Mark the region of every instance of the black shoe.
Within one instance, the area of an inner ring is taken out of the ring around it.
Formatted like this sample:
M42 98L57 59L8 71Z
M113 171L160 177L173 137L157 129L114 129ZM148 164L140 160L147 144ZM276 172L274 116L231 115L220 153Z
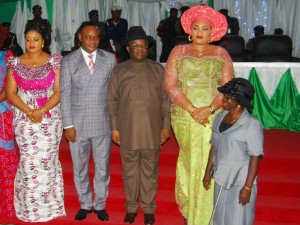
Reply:
M97 215L99 220L104 221L108 221L109 220L109 216L105 209L101 210L94 210L94 211Z
M135 219L135 218L137 215L137 213L126 213L124 220L124 223L129 224L134 223Z
M76 215L75 218L75 220L79 220L78 221L86 219L87 214L89 214L93 211L92 210L80 209Z
M155 222L154 214L144 214L144 221L145 225L153 225Z

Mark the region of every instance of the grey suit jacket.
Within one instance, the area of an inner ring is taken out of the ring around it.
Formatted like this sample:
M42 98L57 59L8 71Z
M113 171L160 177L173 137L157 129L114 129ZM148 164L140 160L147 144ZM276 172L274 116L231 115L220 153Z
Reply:
M248 172L250 157L255 156L263 155L263 128L260 122L244 109L243 113L233 126L221 133L219 131L219 127L223 119L229 111L223 111L218 114L215 119L212 126L212 134L211 143L215 150L213 161L214 167L214 178L216 183L226 189L230 189L234 185L244 186ZM256 184L256 180L255 178L254 184Z
M63 127L74 126L75 129L79 138L87 138L100 136L110 134L110 128L107 107L107 96L108 84L112 68L116 65L115 56L108 52L98 49L97 52L94 72L91 75L80 48L79 49L65 56L62 60L60 80L60 94L61 110L63 123Z

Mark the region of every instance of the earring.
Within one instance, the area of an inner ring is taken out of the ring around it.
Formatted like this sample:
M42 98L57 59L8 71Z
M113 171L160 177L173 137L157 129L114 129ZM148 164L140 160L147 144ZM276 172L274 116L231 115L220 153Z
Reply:
M192 35L189 35L188 37L188 41L192 42Z
M42 45L42 48L44 48L44 45Z

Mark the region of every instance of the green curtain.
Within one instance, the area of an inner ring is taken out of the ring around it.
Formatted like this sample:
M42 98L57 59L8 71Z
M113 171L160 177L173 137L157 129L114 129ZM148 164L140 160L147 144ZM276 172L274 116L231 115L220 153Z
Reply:
M14 2L1 2L0 0L0 23L5 22L11 22L13 18L14 14L16 10L16 1Z
M266 94L255 68L252 68L248 79L255 89L255 93L254 98L252 102L254 106L253 115L262 122L265 129L283 129L292 131L296 131L300 132L300 96L294 81L291 74L291 70L289 69L284 73L275 91L273 96L270 101Z
M13 0L7 1L4 2L0 0L0 23L3 22L11 22L13 18L16 8L17 0ZM51 0L46 0L47 9L48 13L49 20L52 24L53 8L53 1ZM32 5L32 0L26 0L28 4L29 9L31 9ZM23 8L24 2L24 0L20 0L22 8Z

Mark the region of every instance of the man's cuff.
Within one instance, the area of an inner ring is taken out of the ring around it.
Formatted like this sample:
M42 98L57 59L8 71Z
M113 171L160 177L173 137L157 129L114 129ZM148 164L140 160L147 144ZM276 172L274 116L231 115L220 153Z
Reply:
M63 128L66 129L74 127L73 125L69 126Z

